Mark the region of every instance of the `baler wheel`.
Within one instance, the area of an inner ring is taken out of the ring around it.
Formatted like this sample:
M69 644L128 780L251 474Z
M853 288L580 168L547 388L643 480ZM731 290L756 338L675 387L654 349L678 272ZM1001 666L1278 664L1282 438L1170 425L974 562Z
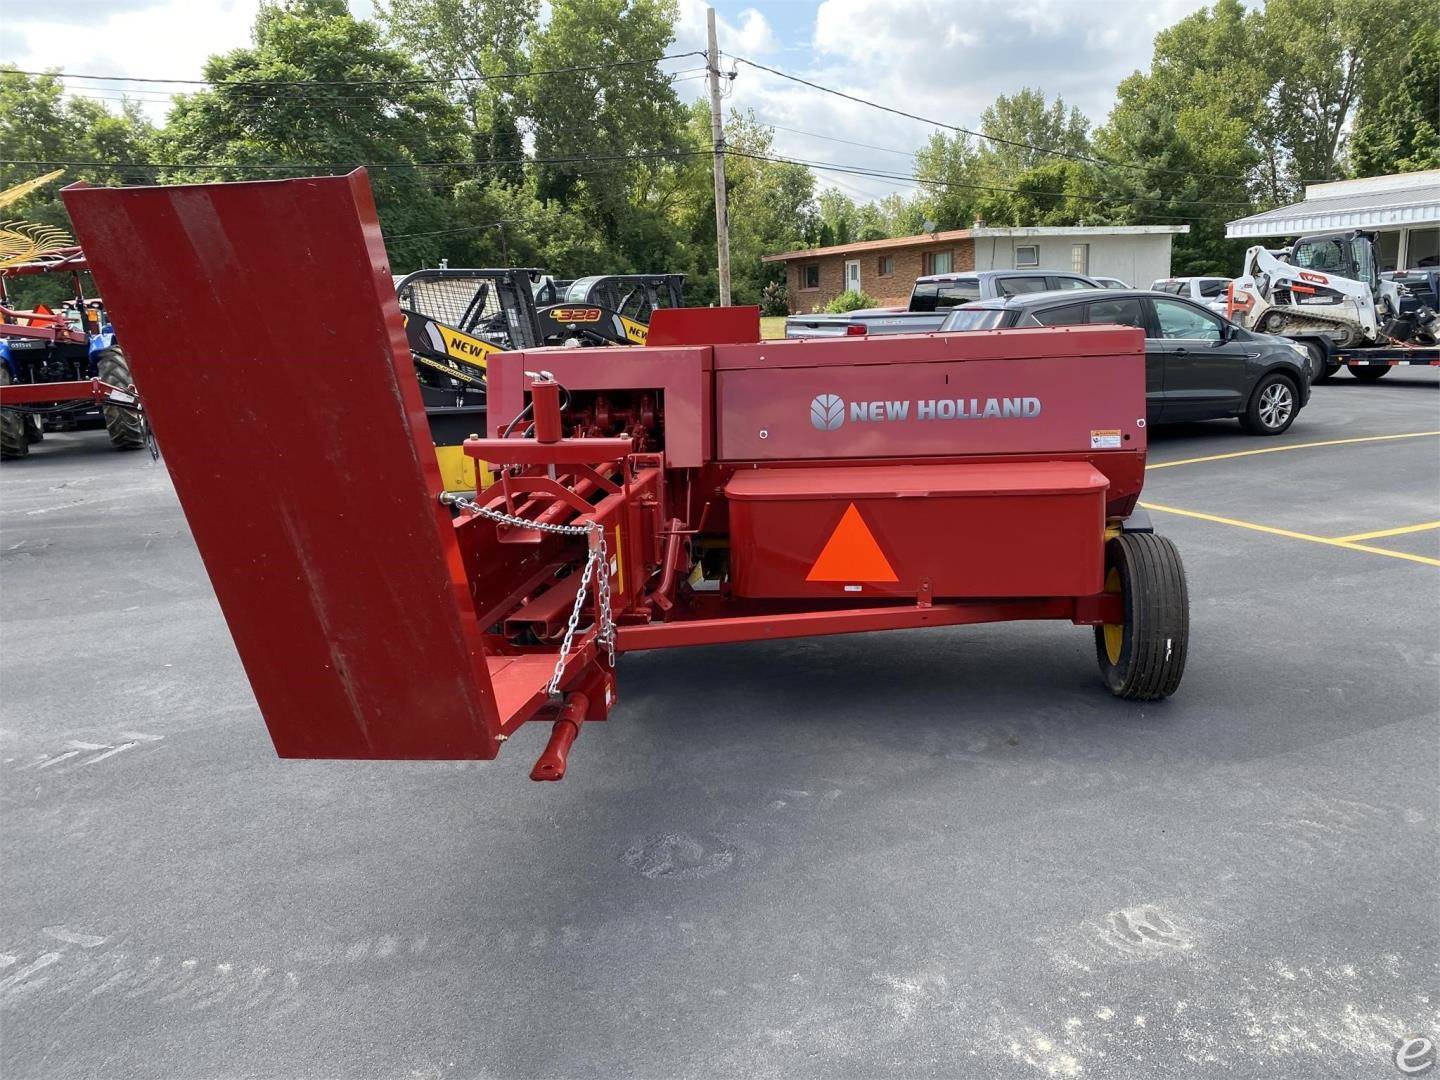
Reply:
M1189 617L1187 584L1179 553L1170 540L1150 533L1124 533L1108 542L1106 554L1107 571L1106 591L1121 594L1125 616L1124 624L1108 624L1094 628L1097 659L1107 685L1115 696L1132 700L1159 700L1175 692L1183 675L1188 648Z
M25 414L15 409L0 409L0 457L7 459L28 457L32 440L29 436L29 420ZM7 367L0 363L0 385L9 385L13 381Z
M117 449L139 449L145 445L144 423L138 411L117 406L102 406L101 410L111 443ZM132 380L127 361L119 347L111 347L98 353L96 359L98 376L106 383L123 388L131 386Z

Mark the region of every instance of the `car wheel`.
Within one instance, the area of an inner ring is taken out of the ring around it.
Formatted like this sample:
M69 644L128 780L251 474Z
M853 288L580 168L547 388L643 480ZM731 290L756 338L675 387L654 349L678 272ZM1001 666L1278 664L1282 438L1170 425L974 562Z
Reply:
M1279 435L1289 428L1299 410L1298 392L1295 383L1285 375L1276 373L1265 376L1257 385L1245 410L1240 419L1241 427L1250 434L1270 436Z
M1366 382L1371 382L1382 378L1390 372L1391 368L1389 364L1367 364L1350 366L1350 373L1355 379Z

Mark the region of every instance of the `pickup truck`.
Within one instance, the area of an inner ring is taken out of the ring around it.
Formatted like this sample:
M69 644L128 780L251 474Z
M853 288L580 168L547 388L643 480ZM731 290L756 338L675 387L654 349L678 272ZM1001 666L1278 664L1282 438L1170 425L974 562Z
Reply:
M950 308L972 301L1061 289L1097 289L1103 287L1095 279L1074 272L1043 270L989 270L974 272L922 276L915 281L907 308L863 309L841 314L792 315L786 319L786 338L797 338L931 332L938 330Z

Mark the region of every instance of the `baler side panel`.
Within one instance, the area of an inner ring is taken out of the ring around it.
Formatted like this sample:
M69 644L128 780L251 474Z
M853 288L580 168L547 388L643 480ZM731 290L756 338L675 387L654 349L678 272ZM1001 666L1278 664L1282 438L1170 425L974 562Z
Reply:
M1143 356L1137 353L1087 357L1033 356L921 362L909 358L897 347L892 364L862 364L846 369L827 367L760 367L717 371L718 455L724 461L774 461L943 457L953 459L972 455L1085 453L1101 448L1133 453L1145 449Z
M502 720L448 512L429 497L440 481L367 181L357 172L348 177L139 189L67 188L64 199L122 338L175 486L275 745L282 757L385 758L492 758Z

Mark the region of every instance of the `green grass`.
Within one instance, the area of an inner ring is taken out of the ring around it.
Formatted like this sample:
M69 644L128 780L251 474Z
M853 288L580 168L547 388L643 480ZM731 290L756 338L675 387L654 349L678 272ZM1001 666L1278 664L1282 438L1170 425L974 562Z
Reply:
M763 340L783 339L785 335L785 316L761 317L761 335Z

